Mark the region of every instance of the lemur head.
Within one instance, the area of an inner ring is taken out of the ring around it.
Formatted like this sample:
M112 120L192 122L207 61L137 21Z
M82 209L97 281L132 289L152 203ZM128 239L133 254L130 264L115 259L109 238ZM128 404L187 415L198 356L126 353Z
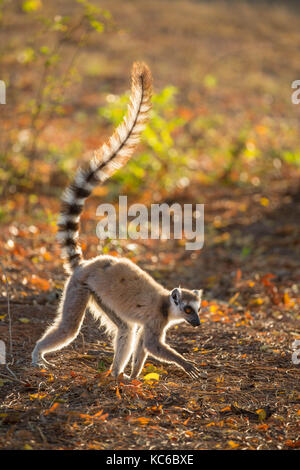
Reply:
M178 288L174 288L170 293L171 313L172 317L179 320L181 319L186 321L195 327L200 325L200 321L198 313L200 312L202 292L202 290L191 290Z

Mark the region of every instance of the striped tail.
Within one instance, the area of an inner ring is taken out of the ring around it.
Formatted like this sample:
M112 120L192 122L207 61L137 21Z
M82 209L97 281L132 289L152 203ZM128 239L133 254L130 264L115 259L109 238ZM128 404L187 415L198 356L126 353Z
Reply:
M58 232L57 237L62 247L62 256L66 259L65 268L70 274L78 266L83 258L82 250L78 240L80 216L85 202L97 185L101 184L129 160L139 142L141 133L145 127L151 107L152 79L150 69L143 63L134 63L132 70L132 80L131 95L127 115L107 142L98 150L94 152L94 157L85 168L80 168L77 172L74 180L64 193L62 199L62 208L58 223Z

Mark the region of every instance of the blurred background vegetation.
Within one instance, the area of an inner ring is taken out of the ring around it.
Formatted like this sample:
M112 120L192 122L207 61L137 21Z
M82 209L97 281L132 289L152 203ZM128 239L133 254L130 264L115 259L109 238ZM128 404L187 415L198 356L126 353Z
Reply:
M101 144L122 117L128 101L129 75L133 60L145 60L153 71L155 88L154 105L151 121L144 134L139 153L122 172L118 173L108 185L109 197L124 192L135 197L161 199L171 192L188 187L191 181L207 184L216 183L243 186L264 186L270 179L281 178L286 168L297 173L300 163L299 124L300 107L291 103L291 82L298 78L299 23L297 2L189 1L152 0L106 1L69 0L47 2L40 0L0 0L0 77L7 85L7 104L1 106L0 147L1 166L0 171L1 195L6 198L21 193L30 193L29 201L35 203L37 194L57 196L80 161ZM5 203L1 209L1 216L5 218Z

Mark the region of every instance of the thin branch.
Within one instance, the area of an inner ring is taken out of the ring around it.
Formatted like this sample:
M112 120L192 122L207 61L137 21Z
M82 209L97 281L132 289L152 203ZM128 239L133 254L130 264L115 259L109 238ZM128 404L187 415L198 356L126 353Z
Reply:
M9 351L10 361L9 363L5 362L5 365L6 369L16 381L21 382L14 373L8 366L13 365L14 361L13 355L12 338L12 322L11 318L10 301L8 286L8 280L5 269L4 268L1 262L0 261L0 265L2 270L5 277L6 290L7 300L8 323L9 335Z
M12 339L12 324L11 319L10 300L8 286L8 280L5 269L4 268L1 262L0 261L0 265L4 275L5 279L6 290L7 302L8 323L9 333L9 351L11 363L12 365L14 361L13 358Z

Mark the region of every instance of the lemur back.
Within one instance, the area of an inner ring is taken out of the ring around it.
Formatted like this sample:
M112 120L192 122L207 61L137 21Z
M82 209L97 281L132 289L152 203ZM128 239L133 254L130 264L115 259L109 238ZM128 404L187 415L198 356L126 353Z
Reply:
M142 324L146 315L150 316L153 310L159 309L162 297L169 295L168 291L161 286L149 275L129 260L122 258L120 259L106 256L94 261L90 267L87 265L83 275L87 277L87 283L92 293L96 293L101 292L101 298L103 303L119 314L120 318L125 320L130 319L133 323Z
M132 354L132 377L136 377L141 371L148 353L165 362L173 362L183 369L193 378L199 377L199 371L193 363L188 361L164 343L166 329L174 323L185 321L196 327L200 324L198 313L201 303L202 291L176 288L169 291L159 284L148 274L128 259L102 255L90 260L84 260L78 239L80 217L85 201L96 185L101 184L111 175L128 161L139 141L140 135L146 124L151 107L152 79L150 70L145 64L137 63L133 65L131 96L127 115L107 143L105 143L86 167L78 170L74 180L64 193L62 209L58 224L58 239L62 246L63 255L66 260L65 267L70 276L66 283L56 319L37 343L32 354L32 361L35 366L46 361L43 354L62 348L74 340L80 330L87 306L89 306L95 317L100 318L114 338L115 353L111 371L112 376L116 377L123 372Z

